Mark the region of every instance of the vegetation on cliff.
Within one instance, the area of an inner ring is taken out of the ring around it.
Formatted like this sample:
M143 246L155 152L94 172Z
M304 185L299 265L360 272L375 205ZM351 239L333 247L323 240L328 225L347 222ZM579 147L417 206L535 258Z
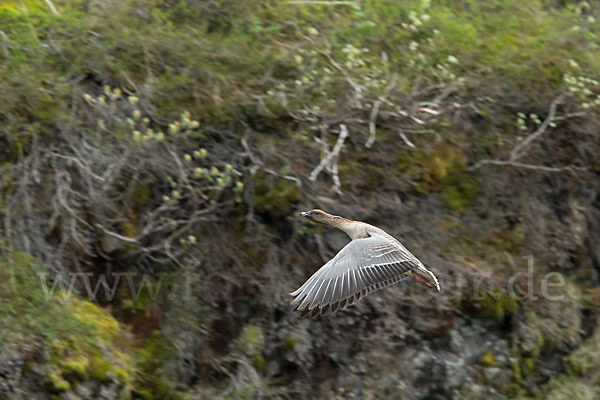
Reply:
M0 216L2 227L0 254L0 365L0 398L20 389L23 396L43 390L58 398L167 398L397 398L398 389L412 399L440 395L457 398L572 398L597 398L600 363L593 346L597 342L600 191L598 176L600 88L599 7L586 1L471 0L326 2L253 0L9 1L0 3ZM382 226L398 237L440 276L444 290L439 296L405 284L380 293L334 318L301 322L288 312L286 295L344 243L344 238L295 217L298 209L317 207ZM75 275L73 296L46 296L53 283ZM99 290L91 297L86 282Z

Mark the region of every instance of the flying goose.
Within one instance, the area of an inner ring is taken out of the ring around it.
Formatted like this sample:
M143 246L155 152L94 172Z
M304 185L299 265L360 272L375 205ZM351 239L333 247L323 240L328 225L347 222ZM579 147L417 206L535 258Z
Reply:
M439 292L440 286L437 277L430 271L396 239L381 229L364 222L349 220L339 216L333 216L321 210L316 209L311 211L301 212L301 216L317 222L335 227L346 233L352 240L329 261L316 272L298 289L290 294L295 298L290 303L295 306L294 311L301 313L301 317L324 315L350 306L365 296L377 290L394 284L411 276L416 281L429 288L435 287Z

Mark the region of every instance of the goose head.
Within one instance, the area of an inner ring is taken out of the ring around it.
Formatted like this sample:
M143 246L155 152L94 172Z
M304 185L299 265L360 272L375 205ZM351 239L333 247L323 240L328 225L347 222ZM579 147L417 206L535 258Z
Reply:
M309 211L301 212L300 215L308 219L319 223L331 225L334 220L340 217L336 217L318 209L314 209Z

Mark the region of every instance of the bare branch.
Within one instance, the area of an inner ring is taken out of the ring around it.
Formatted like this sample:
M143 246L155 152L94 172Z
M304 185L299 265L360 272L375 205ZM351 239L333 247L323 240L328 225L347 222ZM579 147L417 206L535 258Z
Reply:
M381 105L381 101L380 100L376 100L373 105L370 116L369 125L369 129L370 135L365 145L367 148L371 148L376 138L376 126L375 121Z
M250 168L250 172L253 176L256 172L262 165L263 164L261 160L257 158L251 150L249 146L247 141L248 135L248 133L247 133L242 137L241 142L245 150L244 156L245 155L247 155L250 159L252 163L252 165Z
M549 109L548 115L541 125L540 125L536 131L529 136L513 149L509 158L510 161L514 161L521 156L526 152L526 147L533 141L543 134L547 129L550 123L554 121L556 110L557 105L561 102L565 95L561 94L555 99L552 102Z
M277 176L284 179L292 181L296 183L298 187L302 187L302 183L300 179L293 176L281 174L274 171L270 169L266 169L265 167L264 171L272 175Z
M321 52L329 61L333 66L336 69L343 75L346 80L351 86L353 88L357 95L361 95L362 93L362 88L353 81L347 73L333 58L330 53L330 47L329 44L327 47L327 51L321 51Z
M419 107L421 108L417 108L417 111L425 112L434 115L438 115L441 113L438 111L434 110L430 108L424 107Z
M334 161L332 166L331 169L332 178L334 182L333 188L334 192L338 194L342 194L341 187L341 183L338 172L338 157L335 157L335 161Z
M59 15L58 11L57 10L51 1L52 0L45 0L46 3L49 7L53 14L58 15Z
M348 134L347 128L344 124L340 124L340 133L338 137L337 141L332 151L326 154L326 155L317 166L314 168L309 177L309 180L315 181L320 172L327 166L328 166L334 157L338 155L342 148L345 140L347 138Z
M117 239L128 243L132 243L137 244L138 242L136 238L132 238L124 236L112 231L107 230L105 227L99 224L95 224L96 227L102 230L105 234Z
M502 165L535 170L546 172L550 172L581 171L588 170L585 168L575 166L557 167L552 167L522 163L514 161L490 160L483 160L466 169L469 171L472 171L477 169L484 165Z
M416 146L411 142L409 140L406 136L401 130L399 133L400 136L408 146L412 148L416 148Z
M388 85L387 85L383 95L381 98L375 101L372 108L369 121L369 129L370 135L365 145L367 148L371 148L374 143L376 136L376 119L379 112L380 107L383 102L389 103L387 100L388 95L395 86L396 82L396 78L394 75L389 81ZM384 51L382 57L386 63L387 61L387 54Z
M563 93L556 98L552 102L549 109L548 115L538 129L512 149L508 161L484 159L471 166L466 170L473 171L484 165L504 165L541 171L548 172L556 172L571 171L586 170L583 168L574 166L560 167L550 167L517 162L516 160L526 153L530 144L535 140L545 133L552 122L557 121L565 120L569 118L580 116L584 114L583 112L575 112L566 114L562 116L556 117L556 108L565 96Z
M88 172L90 176L101 182L104 182L104 178L94 173L93 172L90 167L85 165L77 158L53 152L50 152L47 154L57 157L69 160L73 162L79 166L79 167Z

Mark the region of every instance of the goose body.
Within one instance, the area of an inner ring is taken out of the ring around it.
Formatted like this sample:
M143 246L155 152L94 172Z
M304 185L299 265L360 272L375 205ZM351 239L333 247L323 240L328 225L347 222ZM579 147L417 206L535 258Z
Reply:
M439 292L440 286L437 277L430 271L395 238L379 228L363 222L350 220L329 214L321 210L305 211L301 215L314 221L335 227L346 233L352 240L329 261L318 270L298 289L290 294L294 297L291 304L295 306L294 311L300 312L302 317L322 315L348 307L374 291L394 284L411 276L418 282L428 287L435 287Z

